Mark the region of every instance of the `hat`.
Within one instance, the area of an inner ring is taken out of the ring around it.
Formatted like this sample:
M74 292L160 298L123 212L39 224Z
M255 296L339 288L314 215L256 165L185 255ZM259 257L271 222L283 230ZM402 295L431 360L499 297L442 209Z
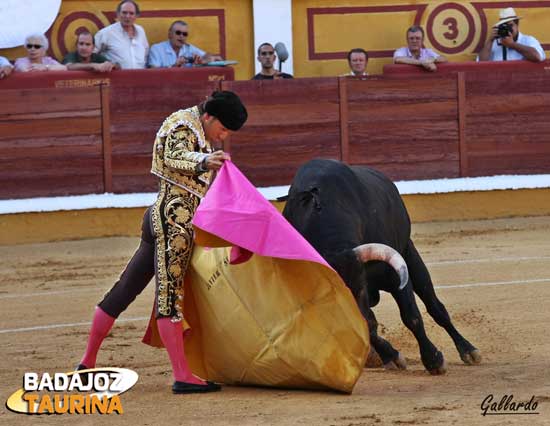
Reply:
M512 21L521 19L521 17L517 16L515 10L511 7L500 10L499 15L500 20L492 27L496 27L504 23L506 23Z
M227 129L235 131L240 129L246 121L248 116L247 111L240 99L235 93L228 91L217 91L212 93L211 97L206 102L204 109L208 114L217 118Z

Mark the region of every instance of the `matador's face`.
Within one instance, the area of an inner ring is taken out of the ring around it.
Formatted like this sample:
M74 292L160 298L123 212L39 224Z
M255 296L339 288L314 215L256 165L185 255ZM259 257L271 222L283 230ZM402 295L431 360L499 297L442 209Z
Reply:
M205 112L202 117L202 121L205 135L206 139L211 143L216 144L222 144L232 133L232 131L226 128L216 117L212 116Z

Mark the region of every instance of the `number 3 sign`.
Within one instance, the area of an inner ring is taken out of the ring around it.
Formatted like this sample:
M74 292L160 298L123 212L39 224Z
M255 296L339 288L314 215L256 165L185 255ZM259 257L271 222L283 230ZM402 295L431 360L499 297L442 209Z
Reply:
M465 51L473 42L475 31L475 23L472 15L465 6L457 3L444 3L433 9L428 18L426 25L427 36L432 46L439 51L446 54L455 54Z

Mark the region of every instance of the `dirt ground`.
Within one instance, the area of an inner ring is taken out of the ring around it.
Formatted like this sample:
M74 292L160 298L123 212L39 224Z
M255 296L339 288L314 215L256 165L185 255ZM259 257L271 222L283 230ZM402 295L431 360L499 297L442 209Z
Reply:
M427 223L414 226L414 239L430 270L439 296L450 312L456 326L482 353L483 361L479 366L464 366L449 337L423 312L428 335L443 352L449 366L445 376L431 377L421 366L416 342L400 321L395 303L385 294L375 310L384 334L404 355L409 365L406 371L386 371L380 368L366 368L352 394L225 386L222 392L204 395L172 395L169 387L172 381L169 362L165 352L140 343L151 307L152 287L148 289L123 315L105 342L98 358L98 366L119 366L136 370L141 377L135 387L121 396L123 415L53 416L30 416L11 413L4 405L0 411L0 425L52 424L211 425L435 425L446 424L491 425L550 424L550 341L549 337L550 275L550 216L483 221ZM115 280L136 246L137 238L107 238L77 241L0 247L0 397L4 404L10 394L22 386L24 372L66 372L76 365L83 351L94 305ZM535 415L481 415L481 403L491 393L498 402L504 395L512 395L516 402L528 402L533 396L538 404Z

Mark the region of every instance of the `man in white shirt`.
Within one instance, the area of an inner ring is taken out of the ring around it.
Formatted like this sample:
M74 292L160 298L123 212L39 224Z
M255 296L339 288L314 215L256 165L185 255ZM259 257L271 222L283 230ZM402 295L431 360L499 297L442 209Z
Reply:
M101 29L95 36L96 53L101 54L108 58L110 62L119 64L122 69L142 69L146 67L146 63L149 47L144 28L134 23L139 15L139 7L135 1L129 0L124 0L119 3L116 10L118 22Z
M515 10L510 7L500 10L500 19L493 27L488 39L479 53L478 61L528 60L535 62L539 62L545 60L545 53L537 39L531 36L523 34L519 32L519 21L521 17L517 16Z

